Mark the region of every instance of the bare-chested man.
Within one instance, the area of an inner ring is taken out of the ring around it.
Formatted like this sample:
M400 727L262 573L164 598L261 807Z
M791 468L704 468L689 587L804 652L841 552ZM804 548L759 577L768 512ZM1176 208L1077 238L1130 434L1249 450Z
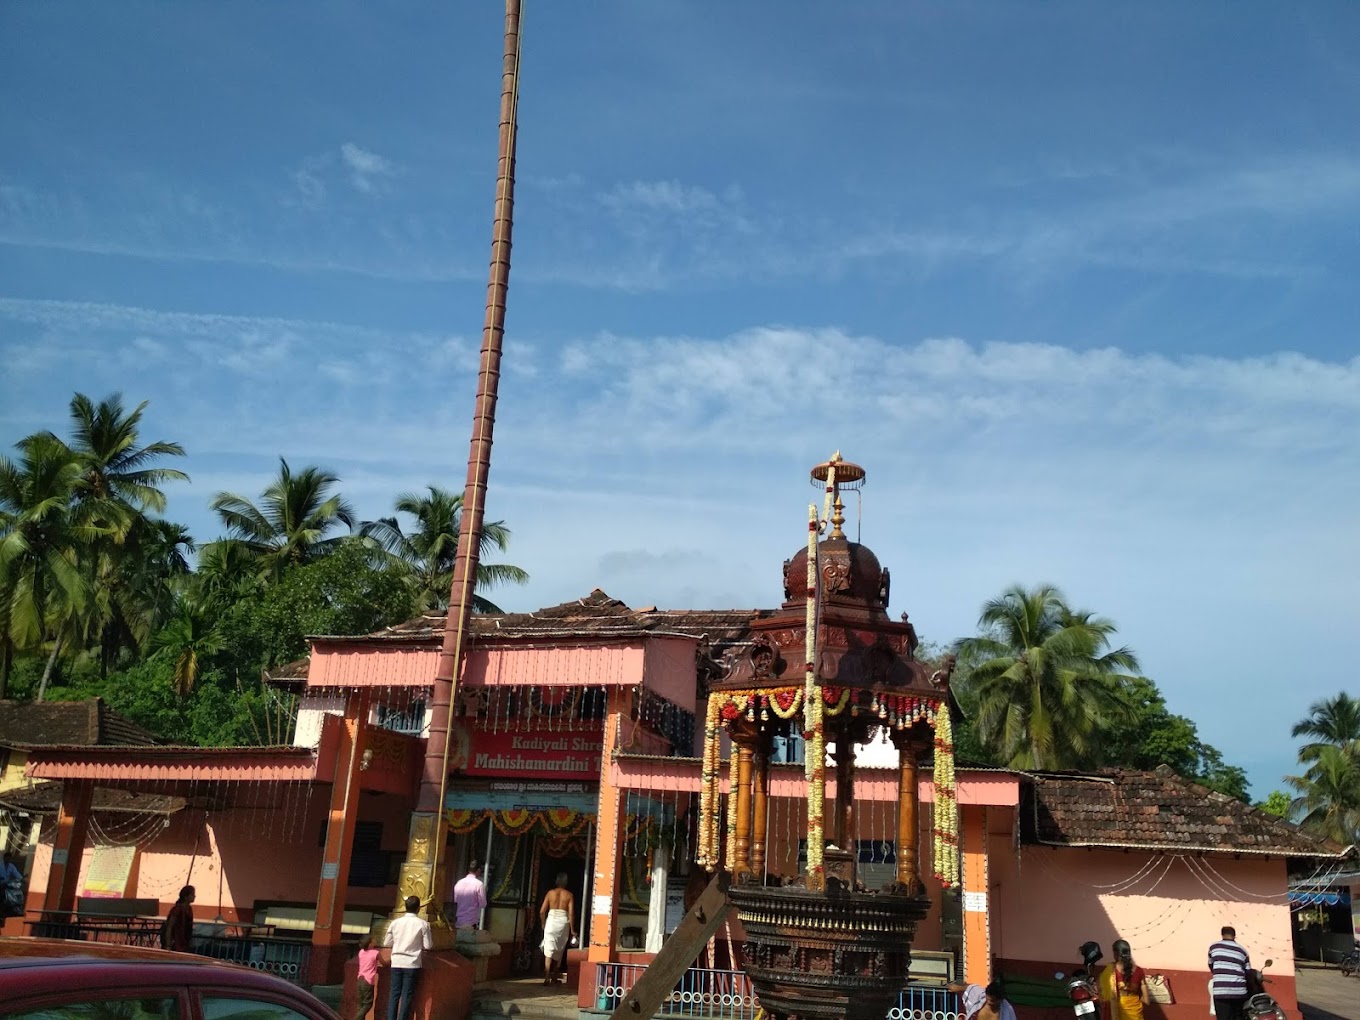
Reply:
M540 918L544 932L542 946L545 963L545 986L556 981L557 961L560 955L563 959L563 981L566 976L565 953L570 941L575 940L574 917L574 895L567 889L568 879L567 873L559 873L556 877L556 884L545 896L540 909Z

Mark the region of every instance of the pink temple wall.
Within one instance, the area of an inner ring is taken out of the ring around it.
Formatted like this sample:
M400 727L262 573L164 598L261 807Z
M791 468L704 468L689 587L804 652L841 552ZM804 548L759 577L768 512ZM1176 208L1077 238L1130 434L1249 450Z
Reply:
M631 645L588 644L573 646L475 648L467 654L461 682L473 686L522 685L555 686L599 685L626 686L642 682L647 665L649 644L672 645L682 639L645 639ZM390 687L429 686L435 676L439 653L437 647L334 644L315 641L307 681L309 689L329 687ZM668 648L651 653L659 675L668 683L677 654ZM689 674L692 682L694 670L691 639L683 639L690 648Z
M657 694L686 711L695 712L697 708L697 684L695 662L697 640L686 637L648 639L644 648L643 679L646 686Z
M1150 972L1168 974L1178 1005L1154 1010L1151 1016L1192 1016L1191 1006L1207 1009L1207 950L1225 924L1233 926L1256 966L1271 958L1272 991L1288 1010L1295 1009L1290 911L1285 896L1287 877L1283 859L1235 858L1222 854L1171 857L1147 852L1025 846L1017 853L1011 836L992 834L989 850L990 880L995 903L992 925L993 954L1007 966L1051 977L1054 968L1070 971L1077 961L1077 947L1089 939L1102 944L1108 961L1113 940L1126 938L1138 964Z
M202 919L253 920L257 903L315 904L319 886L322 855L320 836L329 811L329 787L319 786L279 809L249 808L211 812L205 824L203 812L192 808L173 816L169 827L140 845L130 876L126 897L159 899L162 913L173 904L183 884L196 886L195 915ZM410 803L405 799L383 796L362 798L359 820L382 823L382 849L405 854ZM395 903L396 885L347 889L346 908L386 911ZM36 846L28 902L29 910L39 910L53 852L50 842ZM94 852L88 845L82 857L78 896L82 895Z

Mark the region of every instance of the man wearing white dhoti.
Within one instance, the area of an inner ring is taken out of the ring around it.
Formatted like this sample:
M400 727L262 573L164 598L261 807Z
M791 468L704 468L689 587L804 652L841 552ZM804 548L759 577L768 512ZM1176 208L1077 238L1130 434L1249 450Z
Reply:
M567 873L558 873L555 886L546 894L540 909L540 918L543 929L542 950L545 962L545 985L553 984L556 980L558 958L562 956L562 979L566 977L565 955L568 945L575 942L574 915L574 895L567 889L568 879Z

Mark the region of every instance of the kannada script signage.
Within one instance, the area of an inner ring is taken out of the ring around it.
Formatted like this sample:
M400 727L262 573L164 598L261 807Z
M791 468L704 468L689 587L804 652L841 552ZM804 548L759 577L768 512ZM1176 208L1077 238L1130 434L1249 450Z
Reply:
M456 734L453 742L454 756L451 767L469 776L488 776L588 780L598 780L601 771L602 735L598 731L570 732L535 731L528 732L514 731L490 732L474 730L464 736Z

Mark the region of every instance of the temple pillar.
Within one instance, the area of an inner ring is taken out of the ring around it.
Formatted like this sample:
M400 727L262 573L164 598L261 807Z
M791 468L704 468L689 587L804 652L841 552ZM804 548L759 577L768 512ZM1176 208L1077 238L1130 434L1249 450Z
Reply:
M913 892L918 892L923 888L919 865L919 804L917 755L918 749L914 742L905 738L894 739L899 758L898 820L896 849L896 881Z
M729 796L736 796L735 861L731 862L730 869L734 876L750 874L751 870L750 852L751 848L752 799L751 779L753 758L752 738L745 735L739 744L734 741L731 753L737 754L737 789L729 792Z
M837 791L833 819L832 841L840 848L852 854L857 862L858 858L855 842L854 797L854 744L844 729L837 737L835 749Z
M610 773L610 764L621 741L623 720L628 714L628 689L609 688L601 758L602 762L595 843L593 874L585 884L586 895L590 896L589 943L587 957L590 962L608 962L613 959L616 943L619 883L625 831L623 792L615 783Z
M750 859L752 872L762 884L765 877L767 846L768 800L768 780L770 753L770 735L762 733L754 752L752 782L752 829Z
M963 931L964 977L967 982L985 986L991 979L992 954L990 941L989 908L990 895L987 853L987 827L986 808L981 805L960 805L960 830L963 907Z
M51 861L42 908L44 911L69 912L75 909L81 865L91 813L94 788L92 781L67 779L63 784Z
M348 693L336 756L318 897L309 968L309 978L312 984L334 984L340 977L349 953L340 951L347 886L359 803L364 727L371 704L371 694L367 689Z

